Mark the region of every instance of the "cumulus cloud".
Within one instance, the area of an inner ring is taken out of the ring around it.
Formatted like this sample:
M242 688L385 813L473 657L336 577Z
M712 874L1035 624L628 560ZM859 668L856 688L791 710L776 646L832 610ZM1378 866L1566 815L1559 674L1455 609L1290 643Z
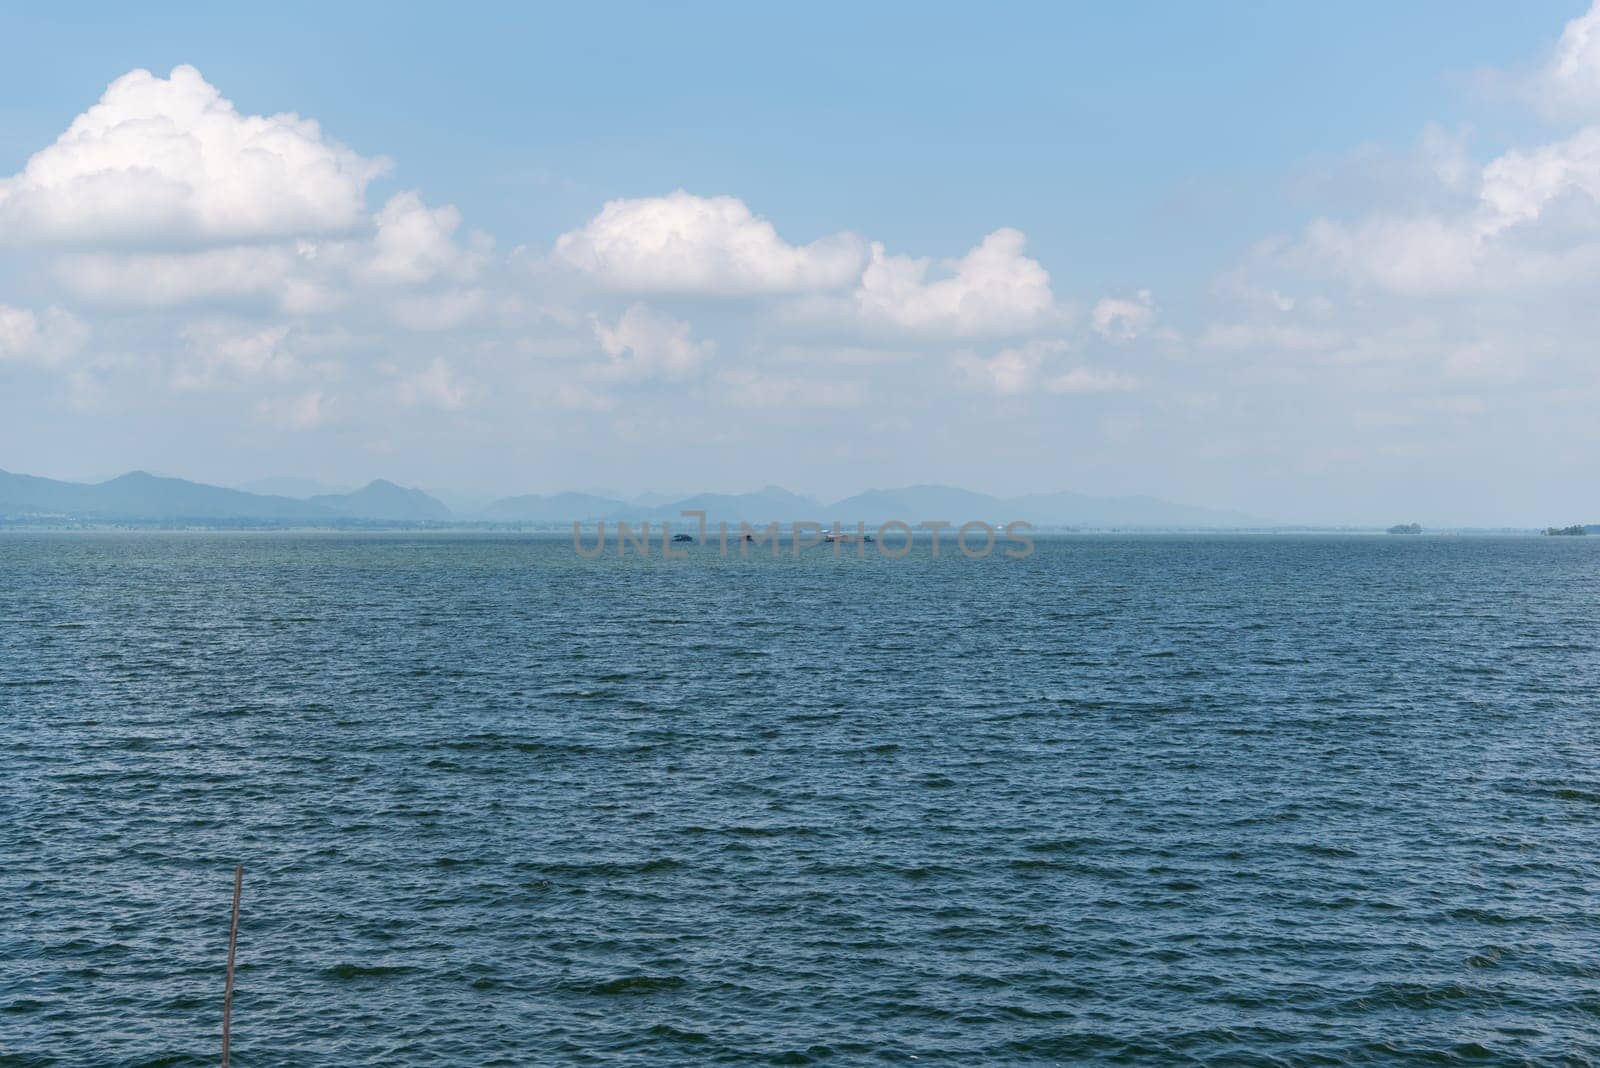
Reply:
M1591 201L1600 200L1600 127L1587 127L1569 138L1527 151L1511 150L1484 167L1480 191L1481 207L1479 227L1488 236L1518 224L1538 219L1554 201L1566 194L1577 193Z
M439 330L459 325L484 310L485 293L462 285L476 278L488 262L491 242L477 235L464 246L453 238L460 216L452 206L430 209L414 192L394 196L374 218L371 238L307 239L161 251L106 249L71 251L53 257L53 272L60 282L79 297L98 303L149 308L253 301L278 313L313 315L332 311L356 301L387 308L392 319L410 330Z
M1022 334L1059 321L1061 314L1050 288L1049 272L1025 254L1026 236L1011 228L996 229L962 257L940 261L890 254L880 242L866 246L854 234L842 233L800 247L785 242L770 222L752 214L743 201L730 197L698 197L680 190L666 197L612 201L582 229L563 234L556 242L554 258L611 288L630 291L719 296L782 294L807 298L790 306L792 315L919 332L949 332L965 336ZM847 295L827 294L854 285Z
M871 245L871 259L854 294L855 304L864 320L915 331L946 331L965 335L1022 333L1038 327L1057 314L1048 274L1039 262L1024 255L1026 239L1022 232L1004 227L990 234L964 256L941 264L946 276L929 281L930 259L887 255L881 243Z
M260 380L283 381L298 377L304 366L285 344L291 329L283 324L251 328L215 321L192 323L184 328L181 335L188 349L187 357L179 362L172 377L173 386L181 390L199 391L246 385Z
M1319 219L1308 226L1302 241L1281 258L1286 266L1328 271L1354 282L1403 296L1440 296L1592 283L1600 269L1600 126L1593 123L1600 118L1600 2L1568 23L1556 48L1535 79L1537 95L1555 111L1582 116L1585 123L1563 137L1505 150L1479 167L1468 158L1459 143L1446 154L1450 163L1438 171L1436 185L1402 210L1376 210L1350 221ZM1438 157L1438 131L1430 130L1423 147Z
M209 300L247 298L286 303L289 298L291 277L297 266L296 251L283 245L216 248L187 252L118 253L114 252L77 253L57 259L54 270L59 281L78 296L98 302L151 307L168 307ZM309 293L305 294L306 303L314 303Z
M555 258L610 287L624 291L722 295L806 292L844 287L859 277L864 256L861 239L844 232L799 247L780 238L772 223L753 214L743 201L729 196L699 197L680 190L664 197L612 200L582 228L561 235L555 243Z
M1539 72L1535 88L1540 101L1552 112L1575 112L1600 116L1600 2L1596 2L1586 13L1568 22L1552 56Z
M952 365L967 385L980 391L1006 396L1030 392L1036 387L1039 370L1049 358L1067 352L1069 347L1063 340L1029 342L1020 346L1003 349L990 357L981 357L968 353L957 354L952 360Z
M447 330L480 314L487 298L472 286L489 261L493 242L479 233L460 239L461 215L454 206L429 207L415 190L396 194L370 215L365 203L367 184L389 166L386 160L364 158L325 136L316 122L292 114L244 116L192 67L182 66L164 80L140 69L120 78L50 146L35 154L20 174L0 181L0 233L16 241L51 244L49 269L62 286L83 300L126 308L159 309L186 306L258 307L276 315L323 315L345 308L374 309L409 330ZM182 379L193 384L215 377L205 368Z
M460 213L452 204L430 210L415 190L394 195L374 217L375 230L370 257L360 269L367 278L390 284L420 284L444 275L470 278L481 265L484 249L466 250L457 244L453 236L461 223Z
M0 304L0 368L9 364L54 368L65 363L82 349L89 336L89 328L74 316L59 308L51 307L41 316L28 309Z
M1314 221L1307 229L1304 248L1312 261L1359 283L1369 283L1396 293L1417 296L1447 292L1473 283L1485 235L1464 219L1379 217L1352 225L1324 219Z
M246 240L349 230L364 222L366 186L389 167L386 160L365 158L325 136L317 122L288 113L269 116L242 115L192 66L179 66L165 79L139 69L114 81L95 105L77 117L55 143L32 156L20 173L0 182L0 232L13 241L92 242L155 240L163 243Z
M1129 341L1137 338L1149 329L1155 318L1156 310L1150 290L1139 290L1132 299L1114 298L1104 298L1096 303L1091 316L1091 325L1095 332L1106 338L1117 341Z
M1525 293L1592 284L1600 274L1600 34L1600 2L1567 24L1556 48L1525 86L1552 117L1577 120L1567 134L1505 149L1480 165L1467 154L1465 139L1431 126L1423 133L1420 157L1430 165L1431 181L1416 181L1404 196L1373 196L1374 204L1345 218L1324 217L1311 222L1298 240L1258 259L1286 272L1340 279L1372 292L1411 298L1491 297L1510 290Z
M1379 212L1352 222L1317 219L1308 226L1302 241L1280 257L1286 266L1303 266L1343 276L1351 281L1406 296L1429 296L1567 284L1593 278L1600 261L1600 125L1542 145L1505 151L1477 171L1472 200L1464 207L1443 206L1436 210L1409 214Z
M506 381L491 382L492 358L470 365L482 383L462 374L453 354L542 351L544 358L519 384L536 402L606 412L650 383L695 382L694 399L748 410L847 409L863 404L878 364L944 358L957 345L1012 345L992 355L958 357L954 364L976 388L998 395L1114 387L1115 379L1059 365L1067 316L1020 230L997 229L961 255L945 259L902 256L847 232L797 244L735 197L675 194L607 202L584 226L558 237L549 255L532 254L537 284L514 286L518 253L498 257L488 236L467 231L455 205L431 206L417 190L398 191L374 210L365 203L369 187L389 163L355 154L297 115L245 116L189 66L162 78L141 70L127 74L16 175L0 180L0 245L37 263L43 284L65 292L75 308L89 306L132 347L118 367L180 392L205 392L286 431L316 428L362 404L455 410ZM57 364L82 347L88 329L65 311L32 312L0 306L0 363ZM714 368L717 345L659 307L673 295L746 298L768 314L723 321L749 325L739 367ZM1093 323L1107 336L1132 336L1147 328L1154 305L1143 292ZM813 329L790 333L784 323L810 311ZM618 301L618 294L660 294L645 303ZM103 360L89 370L112 383Z
M638 382L653 379L679 380L691 376L711 357L715 349L714 342L693 340L690 324L654 312L642 304L634 304L625 311L614 325L595 320L594 333L608 361L590 368L595 377L610 382Z

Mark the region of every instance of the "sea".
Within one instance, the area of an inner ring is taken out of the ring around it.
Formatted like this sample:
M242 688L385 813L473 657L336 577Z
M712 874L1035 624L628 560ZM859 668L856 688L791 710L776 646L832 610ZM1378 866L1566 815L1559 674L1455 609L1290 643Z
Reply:
M1600 1052L1600 537L1040 535L1030 556L973 558L923 539L903 559L824 546L723 554L715 544L684 547L685 558L581 556L568 535L484 533L106 532L0 534L0 1067L218 1064L234 867L244 868L231 1034L232 1065L1592 1065Z

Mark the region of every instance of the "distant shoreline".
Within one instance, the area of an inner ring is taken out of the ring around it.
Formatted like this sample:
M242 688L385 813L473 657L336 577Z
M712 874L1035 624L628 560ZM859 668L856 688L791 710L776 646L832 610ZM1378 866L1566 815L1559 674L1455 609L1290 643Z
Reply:
M0 518L0 534L49 533L99 533L382 534L521 534L571 537L573 523L449 522L430 523L364 520L330 524L273 523L214 521L66 520L36 520ZM1134 536L1304 536L1327 535L1392 537L1384 527L1349 526L1193 527L1080 527L1035 525L1030 532L1035 536L1058 537L1119 535ZM1544 536L1543 528L1515 528L1455 527L1433 529L1397 540L1409 541L1439 537ZM602 522L615 530L615 520L578 521L580 531L594 532ZM925 529L914 531L915 540L929 540L933 532ZM784 538L792 537L792 524L779 523ZM658 535L662 528L659 520L650 520L651 535ZM736 536L737 521L729 521L729 538ZM954 528L943 530L942 538L953 539ZM676 522L671 528L677 531L688 529ZM768 524L749 524L758 531Z

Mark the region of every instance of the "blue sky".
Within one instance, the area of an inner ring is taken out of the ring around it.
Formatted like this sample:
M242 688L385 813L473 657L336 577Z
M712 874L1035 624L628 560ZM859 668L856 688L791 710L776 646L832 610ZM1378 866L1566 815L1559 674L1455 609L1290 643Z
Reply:
M1503 156L1567 144L1600 118L1583 64L1600 58L1564 29L1587 13L1574 3L1259 4L808 6L804 11L729 5L415 8L292 4L220 14L115 6L0 16L0 176L18 176L122 75L189 65L241 116L304 115L357 157L393 165L356 181L365 209L331 224L283 215L264 228L96 233L1 213L0 306L13 310L9 360L0 339L0 468L83 478L137 465L222 482L289 473L352 482L374 475L486 493L602 486L737 489L775 482L830 497L889 482L948 481L996 491L1148 492L1293 520L1552 522L1595 468L1585 399L1594 388L1581 293L1596 280L1576 252L1555 272L1541 248L1586 249L1592 191L1579 167L1535 205L1487 222L1472 200ZM860 262L930 259L921 286L1002 228L1026 236L995 277L1013 293L1028 262L1048 272L1048 293L955 318L923 302L951 295L908 289L872 306L850 272L771 276L757 288L724 272L693 282L611 271L618 235L586 231L608 202L653 204L674 192L734 199L777 231L776 256L844 232L858 237ZM126 279L227 251L231 265L314 237L351 266L217 292L133 293ZM454 208L453 259L387 273L357 264L383 206L414 190L420 212ZM1388 269L1447 250L1458 237L1478 265L1472 278ZM553 251L561 234L594 236L587 267ZM459 309L429 320L380 310L429 301ZM1550 74L1565 46L1579 68Z
M1484 106L1470 79L1479 68L1513 69L1547 49L1576 8L1570 3L1019 5L1000 11L959 4L813 5L803 15L760 5L469 5L442 18L436 9L354 4L286 4L206 20L189 9L92 5L76 14L0 15L7 50L0 80L5 119L0 150L11 169L53 138L114 78L137 66L160 72L193 63L244 112L309 114L357 151L396 159L391 187L422 187L433 199L461 205L506 243L538 242L584 221L601 200L681 189L740 196L802 238L853 227L913 253L935 256L999 224L1021 226L1055 272L1081 272L1086 282L1155 283L1152 273L1223 266L1264 232L1294 223L1305 211L1287 187L1296 170L1369 144L1405 150L1426 123L1473 122L1497 142L1528 127L1526 115Z

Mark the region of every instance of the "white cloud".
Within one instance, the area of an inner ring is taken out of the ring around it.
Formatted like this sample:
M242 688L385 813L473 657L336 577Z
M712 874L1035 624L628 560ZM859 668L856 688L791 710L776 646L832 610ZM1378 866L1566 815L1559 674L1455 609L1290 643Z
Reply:
M949 276L930 281L926 278L933 263L928 259L887 255L881 243L871 245L871 260L853 297L860 314L867 321L915 331L946 331L964 335L1025 333L1058 317L1047 271L1039 263L1023 254L1027 238L1017 230L1005 228L993 232L963 257L942 263Z
M1579 125L1566 136L1509 148L1479 167L1467 155L1464 135L1451 137L1432 125L1423 134L1422 155L1431 162L1432 183L1422 182L1402 204L1383 197L1382 206L1347 221L1319 219L1308 226L1301 241L1276 256L1278 267L1337 277L1361 287L1406 297L1446 298L1470 295L1491 299L1510 290L1528 293L1570 286L1590 287L1600 276L1600 106L1600 5L1600 1L1568 23L1554 51L1533 77L1530 91L1552 116L1577 117Z
M283 381L295 378L303 372L303 365L285 344L290 332L289 326L277 325L252 328L216 321L192 323L184 328L181 335L189 350L188 358L179 363L172 377L172 385L180 390L201 391L244 385L259 380Z
M1070 346L1061 340L1034 340L1019 346L1003 349L990 357L982 358L969 354L959 354L952 359L952 366L969 387L1002 396L1043 393L1058 394L1127 391L1139 388L1141 384L1137 378L1124 373L1081 366L1062 370L1058 370L1059 358L1070 352Z
M455 205L431 206L415 189L396 193L374 210L365 203L370 184L388 163L359 157L298 116L243 116L190 67L162 79L139 70L121 79L53 145L36 153L19 175L0 181L0 226L43 283L95 307L111 354L72 363L108 410L136 403L140 387L235 394L230 398L165 398L165 404L234 404L266 425L294 431L404 409L458 410L497 391L543 405L650 420L661 383L693 383L674 392L685 403L765 412L852 410L926 360L944 361L955 346L983 344L984 356L956 356L951 363L977 389L999 395L1128 387L1126 376L1071 367L1062 360L1069 317L1020 230L997 229L958 257L897 256L848 232L794 244L737 198L676 194L608 202L583 226L556 239L553 250L497 255L488 236L467 231ZM57 362L82 345L87 329L69 315L0 307L0 361ZM717 366L717 348L660 298L616 298L616 291L749 298L758 315L718 305L719 329L739 330L739 366ZM1148 328L1154 304L1143 294L1094 324L1104 333L1129 336Z
M1568 22L1551 58L1539 73L1535 88L1536 94L1547 109L1557 113L1577 111L1600 115L1600 1L1584 14Z
M1091 325L1095 332L1106 338L1117 341L1129 341L1137 338L1148 330L1155 319L1156 311L1152 295L1149 290L1139 290L1132 299L1116 298L1104 298L1096 303L1091 316Z
M53 368L62 365L81 350L89 337L89 328L70 313L55 307L47 308L42 317L27 309L0 304L0 367L10 364L26 365Z
M718 378L725 389L728 402L735 407L750 409L846 409L860 407L865 397L864 387L858 382L772 374L751 368L733 368L722 373Z
M613 326L597 320L593 324L596 337L608 361L590 368L595 377L612 382L636 382L653 379L682 379L691 375L713 355L714 342L694 340L688 323L655 313L640 303L628 308Z
M770 222L753 214L743 201L732 197L699 197L680 190L665 197L611 200L583 228L561 235L555 243L555 258L609 286L624 291L721 295L804 292L844 287L859 277L863 258L862 242L856 236L843 232L800 247L784 241Z
M291 275L297 268L296 252L284 245L219 248L177 253L136 253L97 252L68 255L57 260L53 271L60 282L79 296L102 303L164 308L216 299L253 298L282 303L289 299ZM309 301L311 293L301 294Z
M447 410L458 410L465 406L470 396L470 388L443 358L435 357L425 367L400 379L395 386L398 402L407 407L431 407Z
M480 289L457 290L453 289L434 293L415 293L389 303L389 311L394 320L406 329L416 331L443 331L461 326L483 315L488 305L487 295Z
M1569 392L1593 377L1587 366L1593 315L1566 290L1504 292L1478 288L1455 293L1438 292L1426 299L1368 289L1331 302L1318 297L1295 301L1287 308L1239 294L1240 308L1199 334L1196 355L1225 354L1226 359L1211 363L1213 376L1232 375L1241 399L1257 388L1305 390L1331 406L1342 396L1349 404L1370 405L1376 397L1384 410L1444 391L1518 387L1518 393L1553 386ZM1346 418L1357 418L1354 409L1346 409Z
M1132 391L1140 388L1142 384L1138 378L1124 373L1083 367L1078 367L1044 381L1044 387L1047 392L1059 394L1114 392Z
M313 390L297 395L263 398L255 406L257 417L262 421L279 429L300 431L314 428L324 422L332 405L331 399L320 390Z
M1517 224L1538 219L1552 202L1566 193L1579 193L1591 200L1600 200L1600 127L1587 127L1565 140L1541 146L1531 151L1510 150L1484 168L1480 190L1482 205L1480 228L1486 235L1492 235Z
M53 272L62 284L82 298L106 304L148 308L245 301L267 305L277 313L320 315L354 303L386 305L393 319L410 330L441 330L458 325L482 312L487 299L481 290L461 288L461 284L477 277L489 259L490 241L478 235L465 247L454 240L460 214L452 207L429 209L415 193L396 194L373 218L372 237L318 241L309 238L172 251L133 251L118 249L67 252L53 258Z
M1418 296L1446 292L1470 285L1475 277L1483 235L1465 220L1431 217L1409 218L1374 218L1353 226L1326 220L1317 220L1308 227L1304 248L1313 262L1319 263L1357 282L1373 284L1396 293Z
M1571 137L1532 149L1507 151L1483 168L1474 205L1467 211L1406 215L1379 214L1353 223L1318 219L1308 227L1303 242L1289 253L1314 270L1325 270L1400 295L1427 296L1569 284L1591 278L1600 262L1600 127L1591 127Z
M958 374L972 388L1002 396L1016 395L1033 391L1040 369L1050 357L1065 353L1069 347L1064 341L1034 341L1020 346L1004 349L986 358L967 353L958 354L950 361Z
M1441 187L1438 208L1410 213L1377 212L1351 223L1319 218L1308 226L1302 241L1283 257L1286 266L1300 265L1342 276L1353 282L1408 296L1431 296L1566 284L1591 278L1600 263L1600 126L1589 126L1561 139L1528 148L1511 148L1475 171L1471 198L1464 207L1456 205L1454 193Z
M456 244L454 235L460 224L460 212L452 205L430 210L416 191L394 195L374 217L376 231L369 261L361 268L364 274L375 281L392 284L419 284L443 275L471 277L480 265L483 257L463 249Z
M348 230L364 223L366 185L389 167L386 160L364 158L324 136L317 122L291 114L244 116L192 67L180 65L166 80L137 69L111 83L98 103L76 118L54 144L35 154L18 175L0 181L0 232L14 241L86 242L246 240Z

